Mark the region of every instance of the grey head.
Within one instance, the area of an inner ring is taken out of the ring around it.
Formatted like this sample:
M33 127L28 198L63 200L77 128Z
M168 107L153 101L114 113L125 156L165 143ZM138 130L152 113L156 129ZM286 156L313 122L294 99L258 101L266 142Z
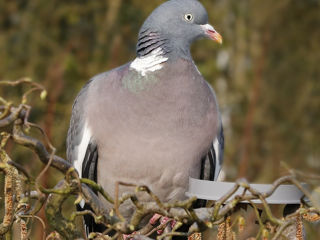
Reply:
M137 46L137 53L138 57L144 56L156 49L160 47L165 55L172 57L190 58L190 46L196 39L206 37L210 38L215 41L222 43L222 36L208 23L208 15L206 10L202 4L197 0L171 0L164 3L154 10L145 21L140 30Z

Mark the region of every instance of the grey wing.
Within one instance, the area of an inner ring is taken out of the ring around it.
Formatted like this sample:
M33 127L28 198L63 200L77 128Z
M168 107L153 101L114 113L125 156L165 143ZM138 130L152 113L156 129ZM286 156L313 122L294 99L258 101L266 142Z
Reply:
M205 180L216 181L219 175L222 166L224 150L224 138L223 127L220 119L220 124L218 130L217 136L216 137L212 143L210 148L207 154L202 158L201 163L200 178L201 180ZM198 199L195 205L193 206L196 208L204 207L206 206L207 200L202 199Z
M78 172L81 178L87 178L97 182L97 174L98 152L98 147L90 133L86 124L84 112L84 107L86 103L86 97L88 90L88 88L92 80L90 80L82 89L78 95L73 105L71 118L70 122L70 126L68 131L67 142L67 158L69 162L71 162ZM84 216L85 229L87 233L104 230L103 226L96 224L94 219L88 215ZM77 208L79 211L86 210L92 210L90 206L81 201Z
M224 144L225 146L224 139L224 134L222 122L221 121L217 137L213 143L211 150L214 160L215 165L214 172L214 180L216 181L218 177L221 170L223 161L224 153Z
M220 122L216 139L213 141L210 149L206 156L202 159L201 168L200 179L208 180L212 181L216 181L218 177L222 167L224 151L224 135L223 128L221 120L220 121Z
M72 114L69 127L67 139L67 158L70 163L76 168L80 176L81 177L90 179L96 181L96 167L98 156L97 146L86 125L85 121L86 117L84 114L84 107L86 103L86 97L90 84L92 81L91 79L82 89L78 95L73 105L72 110Z

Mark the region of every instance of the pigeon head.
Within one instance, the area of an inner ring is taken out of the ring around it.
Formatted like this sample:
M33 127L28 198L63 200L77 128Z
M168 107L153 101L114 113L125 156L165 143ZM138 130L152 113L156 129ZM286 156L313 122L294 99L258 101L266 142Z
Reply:
M197 39L205 37L209 38L219 43L222 43L222 37L208 22L208 15L206 10L198 0L169 0L155 9L145 21L139 32L139 37L137 45L137 56L145 56L154 51L160 49L165 55L170 56L170 55L178 57L189 58L190 56L190 45Z

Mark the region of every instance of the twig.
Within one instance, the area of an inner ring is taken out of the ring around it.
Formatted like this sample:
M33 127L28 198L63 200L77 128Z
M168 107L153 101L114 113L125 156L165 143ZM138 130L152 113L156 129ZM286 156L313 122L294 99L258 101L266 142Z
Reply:
M16 120L14 124L13 131L13 138L16 143L27 147L33 150L37 155L42 162L46 164L50 161L51 155L47 151L43 144L38 140L34 138L27 136L23 133L22 128L23 124L20 120ZM61 171L65 173L72 167L70 163L67 162L63 159L55 155L54 155L52 159L52 166Z
M43 239L47 238L46 237L46 225L42 218L38 217L40 216L32 215L27 215L21 214L23 215L19 215L19 218L28 218L35 219L39 221L40 222L43 229L44 230L43 235ZM23 221L22 219L20 220Z
M22 218L20 221L20 239L23 240L28 240L28 231L26 223Z
M81 178L80 181L82 183L84 183L91 187L93 190L98 192L102 194L102 195L109 203L114 204L114 199L106 192L104 190L101 185L100 185L93 181L89 179L83 178Z
M2 223L0 225L0 236L3 235L9 231L13 222L14 210L14 201L13 197L15 193L15 176L16 172L15 172L13 167L9 165L6 164L10 159L8 155L1 149L0 150L0 157L1 163L0 170L4 172L5 174L5 180L4 187L5 185L4 194L4 207L5 211Z
M271 239L274 240L278 240L281 235L286 228L295 223L295 219L291 219L291 220L284 222L277 231L273 238Z

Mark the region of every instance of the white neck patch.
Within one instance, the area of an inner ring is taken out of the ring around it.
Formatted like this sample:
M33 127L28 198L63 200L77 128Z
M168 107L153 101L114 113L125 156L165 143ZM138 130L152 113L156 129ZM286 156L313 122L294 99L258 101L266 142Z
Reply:
M135 70L140 73L141 73L142 76L145 76L147 72L153 72L162 68L162 63L166 62L168 59L168 58L163 56L163 50L159 47L147 55L146 56L138 57L130 64L130 68L134 69Z

